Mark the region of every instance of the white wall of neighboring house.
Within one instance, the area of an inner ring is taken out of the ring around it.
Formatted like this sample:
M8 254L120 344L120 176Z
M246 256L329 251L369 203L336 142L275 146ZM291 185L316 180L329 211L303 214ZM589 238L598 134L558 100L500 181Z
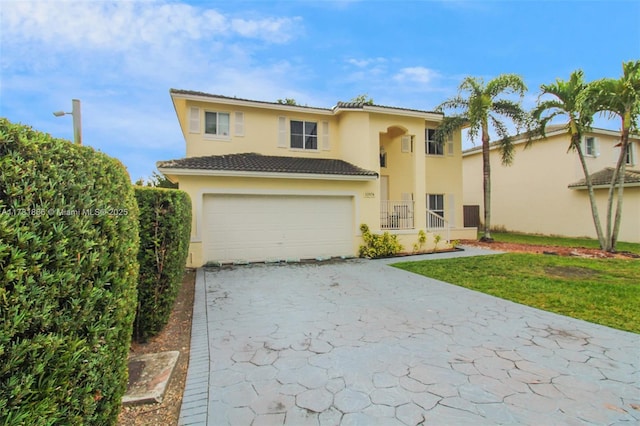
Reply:
M571 189L567 186L585 177L576 152L568 151L569 139L566 131L547 132L547 138L535 140L528 148L523 140L516 141L514 163L510 166L503 166L500 161L500 154L494 147L491 151L491 225L495 228L505 228L510 231L580 237L596 237L587 191L583 189ZM590 175L607 167L614 167L619 153L619 133L611 131L594 129L585 136L594 138L594 150L585 157ZM479 205L482 217L483 205L482 172L482 153L478 148L463 153L463 191L464 205ZM619 241L640 242L640 184L633 184L624 188L622 220ZM607 189L602 188L595 190L601 222L605 226ZM640 140L634 138L631 143L631 163L627 165L628 169L639 171Z

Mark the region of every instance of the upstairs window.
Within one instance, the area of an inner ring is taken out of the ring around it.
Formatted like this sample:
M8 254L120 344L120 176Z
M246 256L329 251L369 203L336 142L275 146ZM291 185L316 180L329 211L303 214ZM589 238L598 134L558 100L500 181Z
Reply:
M317 122L290 120L290 133L291 137L290 142L290 147L295 149L316 150L318 149L318 134L317 136L318 127Z
M428 128L425 131L425 151L427 155L436 155L443 156L444 154L443 144L439 143L435 140L435 134L436 130Z
M228 137L230 133L230 118L229 113L217 112L211 112L205 111L205 134L208 135Z
M635 163L634 152L634 146L633 142L630 141L627 146L626 155L626 165L631 165L632 167Z
M596 152L596 141L594 137L587 137L585 138L584 153L585 155L594 157L597 155Z

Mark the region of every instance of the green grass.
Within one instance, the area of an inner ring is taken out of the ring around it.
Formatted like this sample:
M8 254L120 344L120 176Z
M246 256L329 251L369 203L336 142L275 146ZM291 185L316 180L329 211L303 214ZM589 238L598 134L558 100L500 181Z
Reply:
M538 245L547 245L567 247L579 247L600 249L597 239L583 238L572 238L556 236L549 236L528 234L497 232L491 232L491 236L497 242L520 243ZM617 242L616 247L616 251L625 251L640 254L640 243ZM480 233L479 238L484 234Z
M640 333L640 261L619 259L592 259L512 253L506 254L463 258L395 263L395 267L533 307L635 333Z

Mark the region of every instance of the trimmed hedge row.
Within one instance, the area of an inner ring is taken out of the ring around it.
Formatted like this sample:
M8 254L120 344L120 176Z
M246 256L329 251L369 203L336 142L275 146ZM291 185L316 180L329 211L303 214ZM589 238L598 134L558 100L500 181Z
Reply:
M87 147L82 147L0 118L0 417L4 425L115 424L127 383L127 362L136 303L138 236L138 209L127 171L118 161Z
M138 259L140 266L138 289L138 303L133 336L137 341L144 341L160 332L167 323L181 285L187 258L191 231L191 202L187 193L179 190L136 186L135 193L140 212L139 224L140 244Z

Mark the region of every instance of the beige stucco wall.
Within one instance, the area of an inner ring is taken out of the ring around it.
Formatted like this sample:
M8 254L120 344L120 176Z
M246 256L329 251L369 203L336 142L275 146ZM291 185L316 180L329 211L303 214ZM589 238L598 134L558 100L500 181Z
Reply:
M264 155L309 157L314 158L339 158L340 154L339 144L331 142L338 141L336 118L329 112L309 112L302 110L275 110L239 105L229 105L198 101L188 101L178 115L183 120L187 120L185 111L192 107L200 108L200 133L183 132L186 140L186 157L256 152ZM279 117L286 117L286 128L288 133L290 120L313 121L318 122L318 150L295 150L285 147L278 147L279 127ZM225 112L230 114L230 137L218 137L204 134L204 111ZM329 132L330 150L321 149L321 122L329 122ZM244 135L235 135L236 112L243 112ZM189 126L188 122L184 122L183 126Z
M500 162L500 156L497 150L491 150L491 176L492 188L491 221L492 227L503 227L512 231L553 235L596 237L587 191L570 189L568 185L582 179L584 175L577 154L573 152L567 152L569 138L564 134L557 134L544 140L537 140L526 150L524 144L517 144L513 166L503 166ZM483 208L482 171L482 155L480 151L464 155L463 167L464 205L479 205L481 217ZM640 187L631 187L624 190L624 207L619 241L640 242ZM619 139L613 134L592 133L597 138L598 156L586 157L589 173L596 172L606 167L614 167L618 151L614 146ZM607 189L596 189L602 223L604 224ZM634 153L640 152L637 140L635 144ZM635 164L628 167L638 169L636 154Z
M185 139L187 157L255 152L266 155L340 159L360 167L389 177L389 200L401 200L403 192L412 194L415 204L415 229L389 232L396 234L408 252L418 238L418 230L426 228L426 193L445 194L446 218L453 227L448 236L451 240L476 237L476 228L464 229L462 213L462 166L460 134L455 134L453 155L431 156L425 155L424 136L425 127L437 128L438 121L427 121L418 114L405 114L401 112L369 111L347 108L337 111L274 105L260 105L250 102L229 104L228 100L204 99L185 99L175 96L174 105ZM317 195L350 195L354 201L354 234L353 255L357 254L358 248L362 243L359 226L365 222L373 232L380 233L380 179L363 181L312 179L289 179L258 177L239 177L170 175L190 196L193 204L192 235L189 257L189 266L201 266L203 262L202 239L206 237L202 230L203 196L218 193ZM329 150L323 150L320 128L318 132L318 150L293 150L288 147L279 147L279 121L280 116L286 117L287 135L289 130L289 120L303 120L329 123ZM230 116L230 135L226 139L204 135L204 111L228 112ZM192 106L200 109L200 133L189 133L189 110ZM235 112L243 112L244 135L235 135ZM401 141L403 135L413 136L412 152L402 152ZM379 164L380 145L386 147L388 168L381 168ZM423 249L431 250L436 233L446 238L446 232L428 233L428 241Z
M353 255L357 253L358 247L361 243L359 227L361 223L372 223L378 219L378 204L376 199L368 197L367 193L374 192L377 186L377 181L347 181L333 180L329 181L305 179L283 179L195 176L180 176L180 189L188 193L191 197L193 210L191 242L188 261L190 266L196 267L201 266L206 259L203 259L202 242L207 237L202 228L203 219L202 215L203 209L204 196L210 194L240 194L325 196L331 195L351 196L354 201L354 234Z

